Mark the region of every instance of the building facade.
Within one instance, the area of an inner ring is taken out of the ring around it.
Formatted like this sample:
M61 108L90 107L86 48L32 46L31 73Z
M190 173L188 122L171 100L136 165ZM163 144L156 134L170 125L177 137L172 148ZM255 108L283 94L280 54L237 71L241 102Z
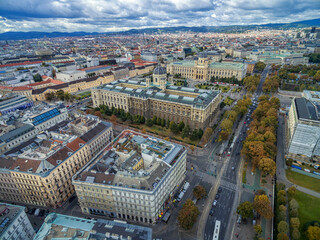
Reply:
M74 192L74 188L71 182L72 176L87 163L107 145L113 139L112 124L97 119L81 118L71 122L67 121L63 121L45 132L15 148L4 154L6 156L1 158L0 181L0 199L6 201L57 208L69 198ZM85 126L89 127L90 131L77 132L73 130L74 126Z
M92 98L94 107L98 107L101 105L106 105L110 108L114 107L119 108L133 115L141 115L148 119L156 116L171 121L178 122L182 121L187 124L192 128L205 128L211 125L219 106L221 100L221 96L220 92L183 87L172 86L168 85L166 72L164 68L159 66L154 70L152 82L151 78L130 80L119 80L103 86L92 89Z
M167 67L167 73L174 75L180 75L181 77L195 80L206 81L210 80L212 77L219 78L223 78L221 77L228 78L235 77L239 80L241 80L245 77L247 69L247 65L243 63L238 63L216 62L211 62L205 53L199 54L199 58L193 61L183 61L170 63Z
M25 212L25 207L10 204L0 203L0 239L5 240L32 240L35 234L35 232Z
M105 154L100 156L92 161L89 165L73 177L73 181L79 201L83 213L107 216L115 218L150 224L155 222L158 218L166 209L167 204L172 200L174 195L185 178L186 172L186 160L187 150L183 147L179 145L135 132L127 130L125 130L116 139L113 144L109 145Z

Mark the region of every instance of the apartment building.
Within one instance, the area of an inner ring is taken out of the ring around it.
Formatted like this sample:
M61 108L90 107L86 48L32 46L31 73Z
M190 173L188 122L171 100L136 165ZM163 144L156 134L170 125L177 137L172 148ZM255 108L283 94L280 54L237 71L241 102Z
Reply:
M101 105L106 105L110 107L120 108L133 115L141 115L148 119L155 116L179 123L181 121L193 128L204 128L211 125L217 111L222 97L219 91L205 90L185 87L171 86L167 81L166 71L163 67L159 66L153 70L152 82L150 77L144 78L134 78L127 80L120 80L112 82L109 84L98 87L91 90L93 103L94 107L98 107Z
M0 162L0 199L12 202L23 203L56 208L60 206L64 202L74 193L74 188L71 182L71 177L97 154L113 139L112 125L93 116L76 118L74 121L63 121L48 129L42 133L5 153ZM79 129L85 129L80 132Z
M66 120L68 118L68 114L67 109L62 109L52 108L43 112L34 114L30 116L25 115L25 119L20 127L12 130L5 134L0 137L0 142L4 142L6 145L3 150L6 151L15 147L32 138L40 132L45 130L53 126L59 122Z
M35 234L35 232L25 212L25 207L3 203L0 203L0 239L5 240L32 240Z
M129 130L125 130L118 136L114 142L107 147L104 153L95 158L73 177L73 184L75 187L81 209L83 213L107 216L115 218L149 224L154 223L166 208L167 204L172 200L174 195L185 178L186 172L186 159L187 151L183 146Z

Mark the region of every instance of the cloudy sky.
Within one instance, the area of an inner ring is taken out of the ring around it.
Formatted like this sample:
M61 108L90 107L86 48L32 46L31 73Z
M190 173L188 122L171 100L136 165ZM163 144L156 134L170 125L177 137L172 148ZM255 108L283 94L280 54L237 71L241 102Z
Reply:
M213 26L226 25L255 24L289 22L312 19L320 17L320 0L0 0L0 32L15 31L60 31L71 32L75 31L100 32L126 30L133 28L152 27L181 26L200 26L207 25Z

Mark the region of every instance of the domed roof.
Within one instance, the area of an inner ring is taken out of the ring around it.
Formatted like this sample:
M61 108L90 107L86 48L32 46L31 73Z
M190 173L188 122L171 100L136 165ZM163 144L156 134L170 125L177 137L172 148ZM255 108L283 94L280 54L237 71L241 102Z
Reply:
M200 52L199 54L199 58L207 58L207 52Z
M166 69L160 65L159 65L154 69L153 74L157 75L161 75L166 74Z

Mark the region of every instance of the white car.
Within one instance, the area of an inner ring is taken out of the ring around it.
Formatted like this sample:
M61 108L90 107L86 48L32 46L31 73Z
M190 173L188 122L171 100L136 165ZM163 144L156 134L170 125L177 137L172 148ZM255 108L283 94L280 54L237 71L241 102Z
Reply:
M217 205L217 200L214 200L212 205L215 206Z

